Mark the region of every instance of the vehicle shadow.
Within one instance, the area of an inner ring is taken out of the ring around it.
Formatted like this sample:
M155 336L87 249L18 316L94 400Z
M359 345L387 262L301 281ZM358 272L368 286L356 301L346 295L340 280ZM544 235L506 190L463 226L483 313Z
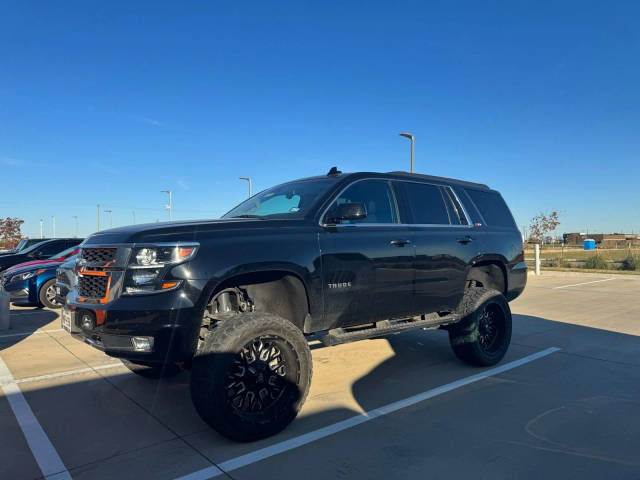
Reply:
M19 309L11 309L9 314L10 318L10 330L0 331L0 351L10 347L18 343L32 335L41 328L46 326L58 318L58 313L52 310L35 308L23 308ZM52 328L58 328L58 326Z
M363 410L367 411L397 400L434 388L448 382L484 371L488 368L468 365L456 357L449 343L448 332L444 330L418 330L382 337L376 341L385 341L394 353L352 384L352 395ZM637 354L640 349L640 337L623 333L550 320L536 316L513 314L513 329L511 345L505 357L498 365L505 363L550 347L557 347L568 353L597 357L605 360L618 361L640 366L640 359Z

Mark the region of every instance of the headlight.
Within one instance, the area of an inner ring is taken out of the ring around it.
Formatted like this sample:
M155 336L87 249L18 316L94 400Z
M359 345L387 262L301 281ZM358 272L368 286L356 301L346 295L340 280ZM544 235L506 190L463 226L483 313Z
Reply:
M39 270L16 275L13 276L10 281L20 281L29 279L44 272L44 268Z
M181 285L181 280L165 279L169 267L190 260L196 255L198 243L177 244L154 244L138 247L133 250L130 263L125 276L123 293L132 295L137 294L154 293L176 289Z
M155 264L157 259L157 250L152 248L141 248L136 255L136 260L139 265L148 265Z
M172 263L177 263L191 259L195 255L197 248L197 244L190 244L186 245L161 245L137 248L134 252L135 261L131 264L139 266L155 266L164 265Z

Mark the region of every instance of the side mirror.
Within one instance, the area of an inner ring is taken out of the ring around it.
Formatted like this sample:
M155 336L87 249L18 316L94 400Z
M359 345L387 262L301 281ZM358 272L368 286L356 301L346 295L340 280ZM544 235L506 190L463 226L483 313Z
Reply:
M366 210L363 204L358 202L351 203L338 204L329 211L326 218L326 223L339 223L343 220L357 220L365 218L367 215Z

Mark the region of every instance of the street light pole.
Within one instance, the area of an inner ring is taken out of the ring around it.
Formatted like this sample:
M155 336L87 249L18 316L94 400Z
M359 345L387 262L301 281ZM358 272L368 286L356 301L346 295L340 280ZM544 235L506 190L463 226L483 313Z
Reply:
M239 179L244 180L246 180L248 183L248 187L249 197L253 196L252 195L252 179L249 177L239 177Z
M40 219L40 239L44 238L43 233L43 219Z
M172 221L172 191L170 190L161 190L162 193L167 193L169 198L169 202L168 205L164 206L166 207L164 208L169 210L169 220Z
M100 229L100 204L97 204L97 230L99 233Z
M53 238L56 238L56 227L55 216L52 216L52 222Z
M104 213L108 213L110 217L110 228L114 227L113 226L112 217L112 210L108 209L110 210L104 210Z
M413 135L409 133L400 133L399 135L410 139L411 143L411 173L414 173L414 135Z
M136 219L135 210L132 210L133 219L133 223L135 226L136 222Z
M71 217L74 218L75 222L75 238L79 237L78 236L78 216L75 215Z

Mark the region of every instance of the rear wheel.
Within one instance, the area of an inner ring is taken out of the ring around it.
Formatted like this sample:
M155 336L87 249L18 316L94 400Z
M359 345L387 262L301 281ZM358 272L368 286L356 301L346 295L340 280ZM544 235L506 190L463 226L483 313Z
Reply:
M461 306L461 310L464 316L462 320L449 328L449 336L451 345L456 355L462 360L470 364L480 366L487 366L496 364L503 358L510 344L512 329L512 317L507 300L501 293L495 290L484 288L471 288L466 291Z
M55 309L61 308L62 304L56 300L56 291L55 286L56 278L49 280L42 285L39 292L39 300L42 305L48 308Z
M312 374L311 354L306 340L301 331L290 322L275 315L257 312L247 312L229 316L215 325L204 337L193 360L191 382L192 399L199 414L211 427L226 437L236 441L253 441L270 436L284 429L296 416L308 393Z

